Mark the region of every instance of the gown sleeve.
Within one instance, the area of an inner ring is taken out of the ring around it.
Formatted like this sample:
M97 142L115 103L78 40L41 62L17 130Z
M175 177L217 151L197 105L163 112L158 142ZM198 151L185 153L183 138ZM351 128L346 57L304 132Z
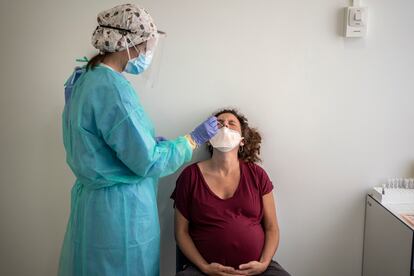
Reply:
M113 91L104 91L100 96L100 100L101 106L95 108L101 113L95 115L97 127L106 143L114 152L119 160L120 160L133 172L137 175L144 177L162 177L173 173L192 158L192 149L190 144L187 139L183 136L173 140L157 142L154 135L153 127L139 102L134 90L128 82L115 82L113 85Z

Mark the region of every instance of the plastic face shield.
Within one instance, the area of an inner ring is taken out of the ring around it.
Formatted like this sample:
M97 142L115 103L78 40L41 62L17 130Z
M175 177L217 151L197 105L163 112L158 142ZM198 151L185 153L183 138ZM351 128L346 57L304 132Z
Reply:
M158 82L160 71L163 52L164 43L166 35L166 33L158 30L158 35L154 38L149 39L146 43L145 52L146 55L152 55L152 61L148 69L144 71L141 75L144 81L145 88L154 88Z

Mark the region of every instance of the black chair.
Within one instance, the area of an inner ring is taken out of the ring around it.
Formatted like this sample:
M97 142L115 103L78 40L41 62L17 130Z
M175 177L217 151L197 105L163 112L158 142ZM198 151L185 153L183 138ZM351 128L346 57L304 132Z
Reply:
M185 269L185 267L189 265L191 263L182 252L178 246L176 244L176 273L177 273Z

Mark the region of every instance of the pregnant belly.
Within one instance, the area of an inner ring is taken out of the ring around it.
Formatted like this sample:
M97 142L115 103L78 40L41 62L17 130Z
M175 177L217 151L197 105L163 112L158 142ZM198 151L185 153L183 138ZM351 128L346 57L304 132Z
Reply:
M196 246L200 253L208 263L215 262L236 268L241 264L254 260L258 261L260 258L264 244L264 232L262 226L259 224L252 225L238 221L231 221L223 227L223 224L219 227L206 227L206 226L190 231L190 234Z

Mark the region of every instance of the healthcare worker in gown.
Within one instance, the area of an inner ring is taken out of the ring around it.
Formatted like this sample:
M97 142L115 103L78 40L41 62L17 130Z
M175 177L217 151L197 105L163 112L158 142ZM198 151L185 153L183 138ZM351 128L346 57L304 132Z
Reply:
M65 85L65 107L63 115L63 131L67 162L77 178L71 193L71 211L60 258L58 275L83 276L154 276L159 275L160 233L156 198L158 179L173 173L192 158L192 152L199 145L204 143L217 133L217 121L215 117L209 118L188 134L172 140L156 138L154 128L132 86L123 73L140 74L148 67L160 33L150 15L142 8L135 5L124 4L102 12L98 16L98 26L92 35L92 43L101 53L91 59L85 68L77 68ZM172 115L168 120L170 124L178 124Z

